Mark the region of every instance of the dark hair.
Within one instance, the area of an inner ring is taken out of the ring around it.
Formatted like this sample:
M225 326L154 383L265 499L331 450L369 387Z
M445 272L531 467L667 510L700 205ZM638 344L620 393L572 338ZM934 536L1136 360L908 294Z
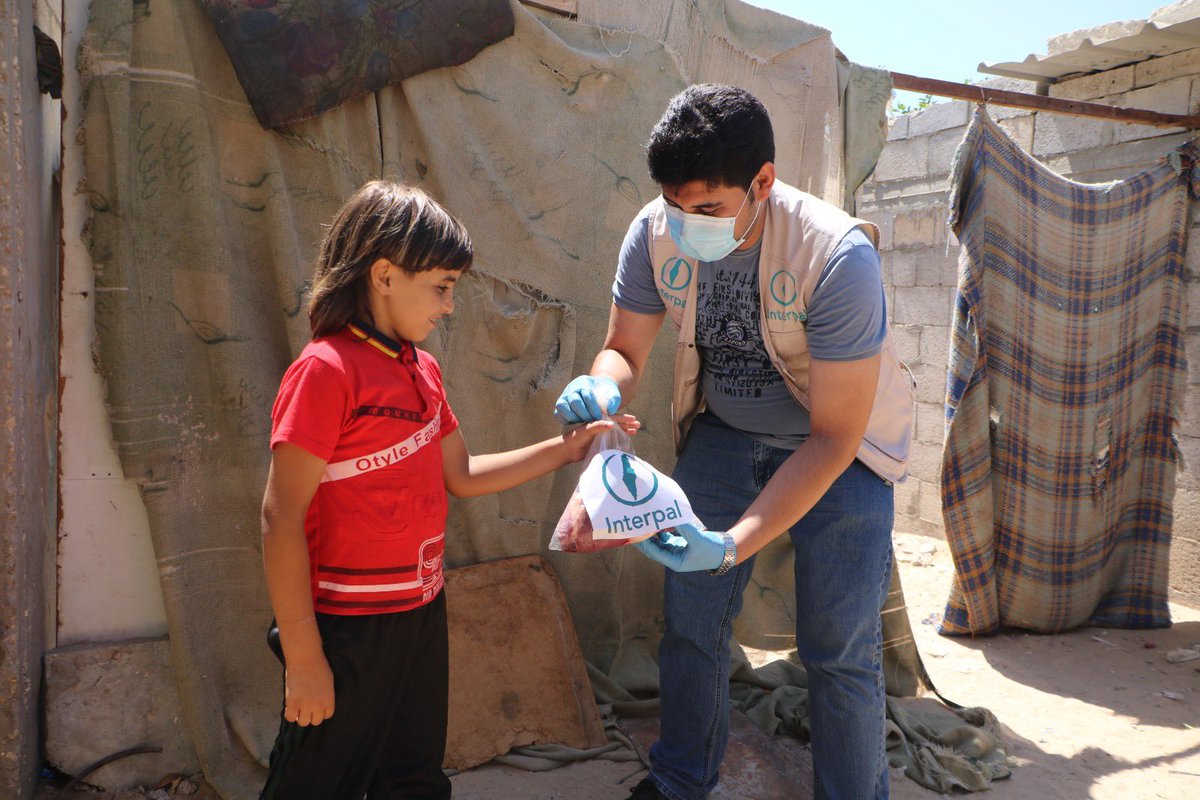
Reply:
M469 269L473 260L473 247L465 227L421 189L388 181L376 180L367 183L348 199L337 213L321 243L312 285L309 319L314 338L338 331L355 318L370 318L368 303L368 278L370 267L381 257L407 272L416 273L438 268L457 271Z
M695 180L705 180L710 188L720 185L748 188L763 165L775 159L773 131L769 116L763 104L750 93L737 87L709 83L690 86L671 99L665 112L650 134L646 147L650 177L661 186L678 187Z

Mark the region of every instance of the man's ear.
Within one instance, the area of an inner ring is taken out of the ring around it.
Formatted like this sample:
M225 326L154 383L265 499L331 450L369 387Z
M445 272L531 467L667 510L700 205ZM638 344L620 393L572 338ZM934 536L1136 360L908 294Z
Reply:
M389 271L392 265L386 258L379 258L369 267L369 285L376 291L382 294L389 294L391 281Z
M756 176L753 183L754 192L757 200L761 201L765 199L769 196L774 183L776 179L776 174L773 162L765 162Z

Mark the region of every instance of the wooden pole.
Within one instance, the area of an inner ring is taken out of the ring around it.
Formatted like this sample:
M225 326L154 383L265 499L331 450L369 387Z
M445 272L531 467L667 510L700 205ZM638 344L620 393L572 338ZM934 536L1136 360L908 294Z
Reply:
M997 105L1078 116L1097 117L1117 122L1162 127L1177 127L1200 130L1200 115L1179 115L1043 96L957 83L891 72L894 88L905 90Z

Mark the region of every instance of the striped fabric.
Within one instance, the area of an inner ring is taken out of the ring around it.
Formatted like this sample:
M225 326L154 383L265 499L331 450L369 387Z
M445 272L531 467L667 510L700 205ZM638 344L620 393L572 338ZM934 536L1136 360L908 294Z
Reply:
M957 574L941 625L942 634L992 634L1002 625L1053 633L1086 624L1134 629L1169 626L1167 595L1168 561L1178 447L1174 438L1185 380L1183 271L1189 183L1196 153L1195 143L1182 147L1156 168L1110 184L1082 185L1055 175L1019 149L980 108L955 158L950 223L962 244L946 398L946 435L942 466L942 510Z

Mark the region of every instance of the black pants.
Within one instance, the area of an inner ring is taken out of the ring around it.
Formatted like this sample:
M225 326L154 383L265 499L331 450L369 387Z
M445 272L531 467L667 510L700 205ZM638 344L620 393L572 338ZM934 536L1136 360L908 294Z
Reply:
M444 592L433 601L409 612L364 616L316 615L324 649L334 676L335 712L320 725L303 727L283 719L270 758L270 773L259 800L363 800L445 800L451 797L451 785L441 769L446 743L448 688L448 640Z

